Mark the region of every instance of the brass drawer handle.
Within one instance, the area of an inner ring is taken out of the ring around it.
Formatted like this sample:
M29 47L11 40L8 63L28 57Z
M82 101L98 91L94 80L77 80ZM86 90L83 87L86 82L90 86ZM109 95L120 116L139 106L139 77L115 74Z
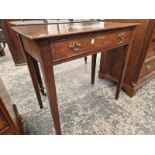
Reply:
M123 32L118 35L121 41L123 41L125 38L126 34Z
M78 43L74 42L69 44L69 48L73 49L74 51L78 51L80 49L81 45Z

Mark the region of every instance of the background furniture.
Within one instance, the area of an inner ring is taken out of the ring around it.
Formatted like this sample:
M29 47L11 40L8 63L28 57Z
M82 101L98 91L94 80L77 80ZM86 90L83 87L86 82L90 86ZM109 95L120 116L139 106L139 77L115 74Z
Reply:
M0 26L0 56L4 56L5 54L4 49L6 44L6 40L3 30L1 23Z
M0 19L0 24L3 26L7 41L12 57L15 64L16 65L22 65L26 63L23 52L22 48L20 44L19 39L17 36L17 33L10 28L14 25L14 24L10 22L16 21L20 21L16 24L19 25L29 25L34 24L34 25L36 24L37 25L39 20L39 23L46 23L47 25L47 20L30 19ZM67 20L48 20L49 21L54 22L56 23L57 21L62 22L69 22L69 20L65 19ZM87 63L87 58L85 58L85 62ZM74 22L78 22L81 20L77 20ZM85 21L87 20L82 20Z
M5 46L2 47L1 43L0 45L0 56L4 56L5 54L4 50Z
M132 45L136 24L122 24L116 23L91 21L86 23L71 23L73 24L67 23L64 27L64 24L59 24L58 27L55 25L41 25L21 26L17 26L12 28L18 33L21 42L30 73L35 89L39 104L42 109L42 103L39 90L36 71L34 63L36 60L40 63L42 70L47 90L48 97L55 128L57 134L61 134L60 121L59 116L59 112L57 102L57 96L54 77L53 65L62 63L84 57L92 54L92 73L91 80L92 84L94 83L95 71L96 60L96 56L98 52L104 52L114 48L118 48L119 47L124 50L123 54L125 59L120 60L121 65L119 79L115 96L116 99L118 99L121 90L122 82L124 78L129 57Z
M134 96L138 89L141 87L154 77L155 77L155 25L155 20L142 20L144 19L139 20L135 19L129 20L118 20L120 19L110 20L111 19L105 21L121 22L124 23L124 22L134 23L138 23L142 24L138 26L136 31L134 40L128 65L127 69L123 83L123 88L127 93L130 96ZM122 52L120 49L114 49L109 52L102 53L99 74L99 78L106 79L110 79L114 81L118 81L119 72L118 71L120 67L119 63Z
M21 65L26 63L25 60L24 56L23 51L20 44L19 39L17 36L17 33L11 29L11 25L12 26L9 22L13 21L17 21L17 19L1 19L0 22L1 20L2 27L3 27L6 38L9 48L10 51L15 64L16 65Z
M11 103L11 101L10 97L7 92L5 87L1 79L0 80L0 134L7 134L11 135L18 134L23 134L23 129L21 123L16 106Z

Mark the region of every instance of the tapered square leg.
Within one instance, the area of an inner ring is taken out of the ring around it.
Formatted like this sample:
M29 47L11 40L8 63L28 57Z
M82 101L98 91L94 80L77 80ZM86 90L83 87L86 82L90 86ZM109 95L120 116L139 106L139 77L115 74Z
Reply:
M35 60L34 62L35 68L37 75L39 85L40 89L42 95L46 96L46 95L43 84L42 79L40 72L39 66L37 61Z
M96 66L96 62L97 54L93 54L95 55L92 55L92 59L91 68L91 84L94 84L95 80L95 74Z
M88 56L84 57L85 63L86 65L87 63L87 57Z
M128 45L124 46L122 49L120 46L120 49L122 53L121 61L119 62L121 62L120 69L120 75L118 80L116 92L115 97L116 100L118 100L122 86L124 79L127 67L127 66L129 59L131 47Z
M53 61L50 48L50 44L47 42L41 41L38 43L39 49L40 63L43 74L46 87L48 97L50 106L50 108L52 115L55 129L56 133L56 134L60 135L61 133L60 122L58 106L57 101L56 89L54 76L53 65Z
M127 59L128 46L123 47L119 48L120 49L122 54L121 53L121 57L120 64L121 62L120 67L120 75L118 80L116 92L115 97L116 100L118 100L122 86L123 81L124 79L126 67L126 64L128 60Z
M122 59L121 64L122 62L121 68L120 75L118 80L116 92L115 97L116 101L119 97L122 86L125 76L126 71L130 56L131 52L131 50L135 34L136 30L135 32L136 29L134 29L131 41L130 40L130 44L123 46L125 47L120 47L120 49L123 48L122 55Z
M35 68L35 60L31 57L33 56L29 55L26 51L25 54L25 55L27 63L29 70L31 76L32 82L33 83L36 94L40 108L43 108L43 106L41 98L39 86L37 74Z
M37 73L36 71L36 67L35 65L36 61L30 54L25 51L22 40L20 35L18 35L20 42L21 45L25 55L25 60L26 58L28 68L31 76L32 81L35 91L38 101L40 108L43 108L43 106L41 98L39 86Z

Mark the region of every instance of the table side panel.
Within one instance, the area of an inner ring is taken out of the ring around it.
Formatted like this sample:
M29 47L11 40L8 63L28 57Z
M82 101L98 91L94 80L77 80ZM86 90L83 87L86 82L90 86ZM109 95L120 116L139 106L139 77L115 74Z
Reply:
M21 40L23 44L24 48L24 50L28 53L34 58L39 61L38 50L38 48L34 40L31 40L21 36Z

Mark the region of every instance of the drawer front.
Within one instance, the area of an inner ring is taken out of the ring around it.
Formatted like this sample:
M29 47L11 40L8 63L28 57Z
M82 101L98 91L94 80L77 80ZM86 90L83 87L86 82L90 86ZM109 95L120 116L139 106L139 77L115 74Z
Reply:
M55 60L64 59L78 55L85 54L95 50L98 50L107 47L117 45L121 43L129 42L131 40L132 36L132 30L125 30L123 31L115 32L107 34L104 33L93 35L81 37L77 37L69 40L64 40L58 41L54 43L51 43L51 49L54 61Z
M150 58L154 56L155 56L155 41L154 39L150 45L149 49L148 49L146 58Z
M140 77L143 77L148 74L155 70L155 59L152 60L148 62L145 62L141 71Z
M1 111L0 109L0 133L9 127L9 123L8 125L7 121L4 116L2 112Z

